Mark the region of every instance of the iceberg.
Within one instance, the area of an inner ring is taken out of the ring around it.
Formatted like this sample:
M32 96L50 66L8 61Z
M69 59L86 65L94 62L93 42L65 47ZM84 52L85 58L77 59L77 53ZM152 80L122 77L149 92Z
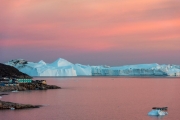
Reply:
M158 110L152 110L147 114L150 116L161 116L169 114L168 113L164 111Z
M156 107L151 108L153 109L147 114L150 116L163 116L168 114L167 110L168 108L169 107L164 107L160 108Z
M32 62L29 62L23 59L18 59L12 60L4 64L12 66L18 69L18 70L31 76L180 76L180 66L178 65L160 65L156 63L148 64L127 65L123 66L118 66L112 67L105 65L94 66L78 64L74 64L62 58L58 58L58 59L51 63L47 63L42 60L36 63Z

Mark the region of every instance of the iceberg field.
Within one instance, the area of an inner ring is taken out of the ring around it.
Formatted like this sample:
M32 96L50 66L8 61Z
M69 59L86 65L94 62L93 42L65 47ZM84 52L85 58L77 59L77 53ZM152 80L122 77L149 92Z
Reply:
M31 62L29 62L23 59L20 59L12 60L4 64L12 66L16 68L22 72L27 74L31 76L180 76L180 66L178 65L160 65L156 63L150 64L145 64L129 65L112 67L104 65L96 66L83 65L79 64L74 64L64 59L60 58L58 59L52 63L47 63L42 60L37 63Z

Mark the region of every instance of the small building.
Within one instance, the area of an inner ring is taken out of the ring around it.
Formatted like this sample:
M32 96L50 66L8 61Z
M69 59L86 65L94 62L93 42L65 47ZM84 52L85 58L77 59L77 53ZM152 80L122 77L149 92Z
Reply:
M32 79L16 79L18 83L32 83Z
M8 79L1 79L0 82L0 86L18 86L20 82L21 83L32 83L32 79L21 79L11 78L13 79L10 78Z

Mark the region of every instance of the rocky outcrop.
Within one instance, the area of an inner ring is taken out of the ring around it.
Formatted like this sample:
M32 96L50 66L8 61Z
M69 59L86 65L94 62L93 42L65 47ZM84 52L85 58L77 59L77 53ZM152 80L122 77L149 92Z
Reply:
M32 77L19 71L19 70L11 66L0 63L0 77L6 77L10 78L8 77L15 78L27 78L28 79L32 78Z
M0 92L14 91L16 90L19 91L23 91L28 90L24 87L20 86L0 86Z
M9 94L0 94L0 96L7 95Z
M48 89L61 89L61 87L54 85L46 85L45 87Z
M40 105L36 105L24 104L14 103L10 102L0 101L0 110L5 109L20 109L33 108L38 108L42 106Z
M0 92L15 91L17 90L18 91L33 90L40 90L55 89L61 89L61 87L55 85L51 85L36 83L20 83L19 86L0 86Z
M50 85L38 83L20 83L19 86L26 88L28 90L41 90L54 89L61 89L61 87L54 85Z

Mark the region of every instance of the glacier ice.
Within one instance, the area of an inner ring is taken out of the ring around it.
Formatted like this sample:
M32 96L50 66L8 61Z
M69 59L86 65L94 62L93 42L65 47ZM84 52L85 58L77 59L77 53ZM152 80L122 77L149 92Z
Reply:
M31 76L180 76L180 66L178 65L160 65L156 63L150 64L144 64L130 65L111 67L106 65L94 66L84 65L78 64L74 64L62 58L60 58L58 59L52 63L47 63L42 60L36 63L32 62L29 62L25 60L21 59L12 60L6 63L5 64L13 66L22 72L27 74Z
M147 114L150 116L163 116L169 114L165 111L159 110L152 110Z

